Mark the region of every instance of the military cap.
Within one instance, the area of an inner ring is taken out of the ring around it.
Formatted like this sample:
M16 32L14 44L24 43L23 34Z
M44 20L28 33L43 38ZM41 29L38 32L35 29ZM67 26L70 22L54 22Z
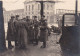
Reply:
M29 16L26 16L26 18L29 18Z
M25 19L27 18L22 18Z
M44 15L41 17L46 17Z
M16 17L19 17L19 15L16 15Z
M47 22L47 19L41 19L38 21Z
M27 15L26 18L28 17Z
M32 16L35 18L37 18L37 16Z
M28 19L27 17L26 21L30 21L29 17Z
M13 16L11 16L11 18L16 18Z

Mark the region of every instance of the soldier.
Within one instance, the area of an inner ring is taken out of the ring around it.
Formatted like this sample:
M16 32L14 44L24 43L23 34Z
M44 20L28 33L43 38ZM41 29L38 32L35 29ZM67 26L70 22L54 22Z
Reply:
M11 45L11 41L15 41L14 32L15 31L14 26L14 22L13 22L15 17L13 16L11 16L11 18L9 22L8 23L8 27L7 34L8 46L9 49L12 49L14 47Z
M37 16L34 16L33 24L34 30L34 41L37 42L33 45L38 45L38 38L39 26L39 22L37 20Z
M30 16L26 16L26 24L27 36L28 41L27 39L28 43L29 45L30 43L30 41L32 36L31 35L31 30L32 32L31 28L32 30L32 25L31 27L32 23L29 17Z
M43 46L42 44L41 48L46 48L46 42L48 39L48 32L47 25L47 21L43 18L46 16L42 16L41 20L40 21L40 41L43 42Z
M18 24L19 19L19 15L16 15L15 21L14 22L14 26L16 30L15 33L15 45L17 48L18 44L18 30L19 26L18 28L19 22Z
M28 27L28 35L29 43L32 44L33 44L34 37L34 33L33 24L33 20L30 20L30 23Z
M29 18L30 20L29 16L26 16L26 21L30 21Z
M18 28L18 48L23 49L27 48L26 47L27 39L27 32L25 26L25 21L23 20L21 20L17 23L19 23Z
M16 20L19 20L19 15L16 15Z
M20 19L26 21L26 18L22 18L24 19Z

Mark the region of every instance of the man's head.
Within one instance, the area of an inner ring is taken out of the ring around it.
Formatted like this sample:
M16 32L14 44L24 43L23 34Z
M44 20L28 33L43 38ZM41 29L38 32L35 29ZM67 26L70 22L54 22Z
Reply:
M41 19L44 19L45 18L44 14Z
M29 16L26 16L26 21L30 21L30 20Z
M33 16L34 20L37 20L37 16Z
M28 17L30 16L26 16L26 19L30 18Z
M24 20L26 20L26 18L21 19Z
M14 20L15 17L13 16L11 16L11 20Z
M18 20L19 19L19 15L16 15L16 19Z
M11 16L11 18L16 18L13 16Z

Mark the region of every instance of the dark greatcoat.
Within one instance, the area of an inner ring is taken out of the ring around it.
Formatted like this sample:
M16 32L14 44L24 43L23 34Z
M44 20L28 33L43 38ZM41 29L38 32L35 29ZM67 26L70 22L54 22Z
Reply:
M8 27L7 34L7 38L5 38L9 41L15 41L14 30L15 32L14 26L14 22L10 20L8 23Z
M44 42L48 40L48 35L47 22L45 21L41 21L40 24L40 36L39 40L42 42Z
M18 41L20 45L27 45L27 32L25 26L26 22L24 21L19 21L18 24L19 22L18 29Z
M35 20L34 22L33 20L34 28L34 40L37 40L38 39L39 29L39 22Z
M16 20L14 22L15 33L14 31L15 41L19 40L18 39L18 30L19 26L18 28L19 23L18 22L20 21Z
M29 41L33 41L34 37L34 31L32 22L30 22L30 25L28 27L28 37Z
M29 44L30 40L30 26L31 24L30 20L26 20L25 26L27 33L27 41Z

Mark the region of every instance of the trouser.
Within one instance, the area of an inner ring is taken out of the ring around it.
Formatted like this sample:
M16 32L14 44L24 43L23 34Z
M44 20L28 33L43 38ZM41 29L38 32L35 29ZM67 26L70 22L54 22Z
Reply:
M36 43L34 44L38 45L38 30L34 30L34 39Z
M43 46L45 49L46 45L46 41L43 41Z
M15 46L18 46L18 42L19 41L15 40Z
M21 38L18 40L18 44L19 48L24 49L22 48L26 48L25 42L23 38Z
M8 47L9 49L13 47L12 46L11 41L8 41Z
M19 48L23 48L21 49L26 48L25 43L20 41L19 44Z
M34 44L38 45L38 39L35 39L35 40L36 43Z

